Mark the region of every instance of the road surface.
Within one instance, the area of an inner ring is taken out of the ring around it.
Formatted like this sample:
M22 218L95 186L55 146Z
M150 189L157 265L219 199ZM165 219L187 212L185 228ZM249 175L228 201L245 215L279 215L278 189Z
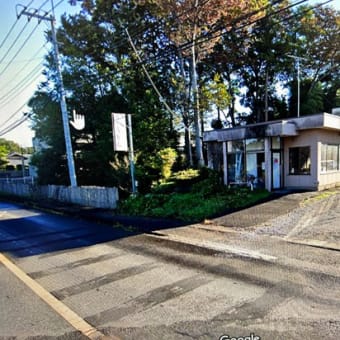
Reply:
M135 235L127 230L97 224L64 216L58 216L27 209L8 203L0 203L0 251L8 261L27 277L30 284L23 283L8 270L5 264L1 264L1 302L6 300L6 295L12 297L9 314L2 309L0 316L0 338L8 339L15 336L44 339L49 337L62 339L85 338L86 327L91 327L90 338L151 339L228 339L234 337L241 339L253 338L268 339L339 339L340 329L340 275L339 270L340 254L334 250L306 246L288 242L281 238L250 232L208 230L196 226L188 227L193 236L184 235L185 229L178 228L172 237L160 233ZM83 321L80 327L69 318L71 311L77 322ZM46 300L34 296L42 292L47 296ZM192 242L183 242L188 236Z

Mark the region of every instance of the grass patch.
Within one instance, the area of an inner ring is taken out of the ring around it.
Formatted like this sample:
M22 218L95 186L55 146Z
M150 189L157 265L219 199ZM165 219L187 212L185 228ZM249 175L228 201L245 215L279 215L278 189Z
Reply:
M320 200L325 199L338 193L338 191L334 190L326 190L321 192L320 192L314 195L309 198L305 199L303 203L306 204L315 202Z
M222 185L218 176L214 173L205 170L205 173L198 178L196 173L192 173L194 176L187 178L181 174L180 178L171 178L169 184L164 184L154 189L152 193L145 195L140 195L133 197L121 202L119 208L119 212L130 215L141 216L171 218L178 219L190 222L197 222L222 214L226 212L255 204L255 203L268 197L271 194L265 190L256 190L252 191L247 188L234 188L230 189ZM186 190L183 192L182 181L185 181Z

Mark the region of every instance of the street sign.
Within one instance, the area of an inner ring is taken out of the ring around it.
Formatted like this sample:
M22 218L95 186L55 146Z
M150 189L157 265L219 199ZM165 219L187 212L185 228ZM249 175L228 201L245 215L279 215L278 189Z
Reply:
M113 142L113 146L115 151L129 151L128 145L127 132L126 114L120 113L112 113L112 122Z

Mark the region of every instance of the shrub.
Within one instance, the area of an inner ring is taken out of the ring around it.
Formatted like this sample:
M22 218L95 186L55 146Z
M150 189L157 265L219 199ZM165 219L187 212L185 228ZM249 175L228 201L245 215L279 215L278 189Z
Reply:
M159 151L158 154L159 157L161 162L161 174L163 179L168 179L171 175L171 171L172 167L176 161L177 155L176 151L172 148L168 147Z

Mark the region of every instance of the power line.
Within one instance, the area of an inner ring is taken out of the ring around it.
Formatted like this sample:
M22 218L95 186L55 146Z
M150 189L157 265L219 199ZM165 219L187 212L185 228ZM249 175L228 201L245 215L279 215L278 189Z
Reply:
M11 45L8 49L7 51L0 61L0 64L3 63L3 62L10 52L15 45L26 28L28 26L29 22L28 20L17 36Z
M0 100L7 100L6 105L8 102L8 97L13 94L17 95L17 91L22 88L26 87L26 80L31 80L34 73L39 69L39 74L36 74L36 76L31 83L35 82L37 77L41 77L41 65L39 64L21 81L19 85L14 86L11 90L4 95ZM24 123L31 115L24 114L24 116L11 123L10 125L4 128L0 132L0 137L8 133ZM17 52L7 64L0 74L1 75L8 69L15 59L32 36L35 31L39 25L40 21L38 23L30 34L26 39ZM27 6L23 6L23 11L17 17L17 19L1 44L1 48L4 45L10 35L13 31L18 21L21 16L33 2L35 0L32 0ZM20 37L28 25L29 19L17 36L11 46L7 51L1 60L0 64L3 62L17 42ZM1 124L3 125L7 123L12 119L26 106L28 102L25 102L20 108L10 115L10 117L4 122ZM65 1L61 0L54 7L54 8L45 13L46 16L57 7ZM46 0L39 8L38 11L40 11L50 0ZM23 68L15 74L18 75L23 69ZM35 56L40 53L41 49L35 54ZM29 61L28 60L24 67L28 65ZM46 43L45 45L41 48L45 48Z
M5 67L0 73L0 76L2 76L11 65L16 58L23 49L27 43L33 35L38 27L40 23L38 23L33 29L29 35L27 37L16 53L14 55L7 65Z
M2 106L3 106L7 105L13 98L13 96L17 96L20 91L32 84L41 76L42 66L39 64L28 74L26 76L19 84L17 84L4 95L0 98L0 102L4 102L0 104Z
M7 120L2 123L2 125L5 125L7 123L17 115L28 103L29 102L25 102L22 106L13 113L10 116ZM13 124L12 122L11 124Z
M5 37L1 43L0 46L0 50L6 42L8 38L14 29L19 20L20 19L16 19L16 20Z
M295 13L286 17L285 17L281 20L275 22L270 25L273 25L269 28L272 28L277 25L281 23L289 22L290 20L298 18L309 12L309 11L319 7L323 6L328 3L333 1L334 0L329 0L322 3L316 5L312 7L309 7L301 12ZM267 19L272 16L272 14L267 16L266 16L248 24L246 24L230 31L226 32L215 37L224 36L229 33L235 33L248 26L264 20ZM247 38L256 37L257 37L257 33L255 32L247 32ZM201 50L201 52L204 52L210 49L208 48ZM286 9L285 7L285 9L282 9L278 12L280 12ZM303 2L307 1L309 0L303 0ZM277 14L276 12L273 14Z
M7 40L14 29L19 20L19 18L17 18L15 22L13 24L3 40L0 45L0 49L1 49ZM30 6L34 1L35 0L31 0L31 1L26 7Z
M195 46L199 46L209 41L223 36L231 33L240 31L240 30L274 16L275 15L283 11L298 5L309 0L300 0L300 1L291 5L285 7L274 12L237 27L232 29L228 31L221 32L217 35L211 36L212 35L206 36L206 35L199 37L194 40L188 42L176 48L176 46L172 46L179 52L184 51L190 48L195 44ZM300 16L301 15L311 10L322 6L333 1L334 0L329 0L322 3L312 7L308 7L306 10L301 13L296 13L288 17L286 17L278 22L274 23L276 25ZM175 50L171 50L161 55L150 57L148 57L147 61L143 61L143 63L154 63L165 59L173 55L174 51ZM255 34L248 32L248 37ZM208 48L201 50L201 52L208 50ZM138 65L141 63L137 63L134 65Z
M0 131L0 136L2 136L12 131L18 127L18 126L22 125L25 121L29 119L29 115L27 115L13 123L11 125Z
M5 121L2 123L0 124L5 125L7 123L17 115L28 103L28 101L26 102L18 109L13 113L11 113L10 117L7 118L6 121Z
M12 79L18 81L19 78L18 78L23 72L24 71L28 68L32 61L37 60L42 60L42 58L40 56L39 58L37 57L45 48L46 44L44 44L31 58L25 61L21 61L26 63L12 76ZM0 90L0 92L3 88L3 86ZM5 85L8 86L8 83ZM0 100L1 102L1 97Z

